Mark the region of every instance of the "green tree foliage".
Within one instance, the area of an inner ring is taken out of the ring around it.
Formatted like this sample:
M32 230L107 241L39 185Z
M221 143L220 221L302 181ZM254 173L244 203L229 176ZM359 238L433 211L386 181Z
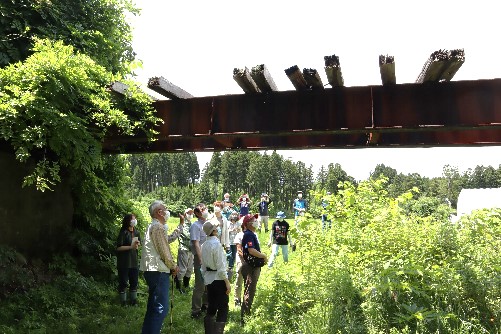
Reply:
M256 194L264 192L269 192L270 179L270 175L268 167L270 163L269 155L265 154L262 155L258 154L256 156L250 159L250 163L248 169L246 180L249 185L249 193Z
M445 333L468 334L498 333L501 328L501 274L501 210L478 211L454 224L437 217L421 216L406 212L407 204L413 201L414 193L407 193L397 198L390 198L385 189L387 180L367 180L355 185L347 181L341 185L338 194L330 195L328 213L333 219L332 229L322 230L319 220L305 219L294 239L298 246L296 251L290 253L289 262L285 264L279 256L272 269L262 270L251 315L243 328L239 322L241 310L230 303L229 320L224 331L228 333L309 333L314 334L335 333L376 334ZM139 298L140 308L122 308L115 302L116 290L111 285L79 274L71 270L76 264L75 258L61 256L49 266L65 274L46 285L37 284L35 289L11 297L0 304L0 329L6 333L50 332L61 333L117 333L139 331L147 302L146 298ZM190 295L176 295L172 330L177 333L203 333L203 324L189 318L191 303ZM15 272L22 279L33 281L34 274L28 270L13 270L16 254L12 250L0 248L0 269L0 282L10 282L10 273ZM258 232L263 252L270 254L265 246L268 235ZM147 296L147 286L140 279L139 296ZM144 212L152 198L145 198L140 202ZM177 225L178 220L170 219L170 229ZM66 299L67 291L72 291L71 296ZM117 316L124 321L116 323Z
M188 183L191 191L195 193L195 202L184 202L187 207L199 202L209 203L222 198L222 193L229 192L234 202L241 193L248 193L254 202L252 210L257 211L257 205L261 192L267 192L273 199L272 214L279 210L291 213L291 206L297 190L302 190L307 194L311 189L315 189L320 193L329 191L335 194L340 183L347 182L356 184L355 180L345 172L339 164L332 163L321 169L313 184L311 168L307 168L303 162L295 163L274 152L270 154L245 151L230 151L218 154L207 164L200 183L191 181L197 178L199 172L194 172ZM418 189L412 192L413 198L416 202L411 210L429 215L432 211L440 215L449 215L444 205L449 202L455 207L459 192L463 187L498 187L497 175L501 175L500 169L479 167L460 174L456 167L444 166L444 177L428 178L415 173L405 175L380 163L371 175L391 176L391 180L386 176L385 188L389 197L396 198L413 189ZM138 168L137 164L150 165L149 159L157 159L150 156L134 156L130 159L138 162L131 164L133 188L143 189L139 193L144 194L155 189L156 182L160 186L167 186L174 183L182 186L182 182L176 182L178 173L170 162L160 163L162 170L157 173L145 173L145 168ZM313 217L319 217L322 211L321 204L322 197L308 195L309 211ZM197 171L196 155L192 154L187 157L192 162L182 165L181 170L185 171L192 166ZM163 182L156 175L165 175L169 181ZM183 156L175 154L178 162L183 161Z
M193 153L183 153L179 154L176 154L172 162L173 176L173 183L179 186L189 186L193 185L197 182L200 177L200 171L198 161L196 155Z
M449 205L449 204L442 199L434 197L420 196L418 198L407 201L403 206L405 212L409 215L415 215L422 218L427 217L432 217L438 220L448 220L453 212L453 209Z
M79 261L83 266L80 271L96 277L101 273L96 268L109 265L110 256L114 253L116 236L120 227L121 220L126 213L138 211L126 196L124 191L126 179L125 171L126 167L126 161L122 156L113 155L109 156L102 156L100 166L93 169L92 173L88 173L83 177L75 175L71 177L75 212L73 220L73 229L70 236L70 240L75 247L75 253L84 257ZM99 258L102 261L96 261L95 257Z
M333 193L338 193L338 184L347 181L355 184L356 182L354 178L350 176L343 170L341 165L337 163L333 165L332 163L328 165L326 176L326 185L325 189Z
M120 134L130 134L141 129L148 132L147 125L156 122L148 96L131 84L129 94L122 102L105 88L117 78L87 56L74 51L71 46L66 46L61 42L53 43L47 40L39 40L34 48L34 53L26 61L7 66L0 70L0 136L11 144L19 161L25 162L29 159L36 161L36 166L32 173L25 178L25 185L34 185L41 190L49 189L51 185L60 180L59 172L61 167L77 173L90 174L100 163L101 142L106 134L110 134L110 127Z
M221 156L220 152L214 152L209 163L204 171L203 178L205 183L208 187L208 192L213 200L211 201L207 201L208 204L219 199L222 197L220 192L221 172L222 165ZM207 198L204 199L207 200Z
M133 6L131 0L62 0L54 1L42 0L38 1L24 0L2 1L0 7L0 67L23 60L32 54L35 39L63 40L67 44L74 46L79 51L87 55L110 72L128 74L129 70L129 63L134 60L135 55L131 47L132 35L131 28L126 20L126 13L138 14L138 10Z
M241 194L249 191L249 187L247 178L250 162L250 152L246 151L229 151L223 153L221 157L221 164L220 168L222 188L222 193L229 192L234 196L238 196ZM212 174L204 173L204 178Z
M370 178L375 179L377 179L383 176L387 178L389 183L392 184L394 179L397 175L397 170L388 166L386 166L383 164L378 164L370 175Z
M197 159L194 153L152 153L148 154L142 154L126 155L129 165L131 181L130 187L132 196L143 195L147 193L155 191L159 187L164 187L172 185L184 187L187 186L191 187L198 181L200 172Z
M74 204L73 230L67 242L75 247L75 254L88 255L79 257L80 270L95 275L111 272L111 256L120 221L124 214L136 210L125 194L127 162L120 156L103 156L100 149L104 137L111 135L132 135L140 132L149 136L153 134L152 127L158 120L154 115L150 97L141 91L133 81L123 79L132 72L134 55L131 46L131 29L124 17L129 13L138 13L129 0L94 0L32 1L0 1L0 116L0 133L3 148L10 145L17 159L34 167L24 180L24 185L34 185L43 192L64 177L71 186ZM109 92L109 87L113 81L121 81L129 87L124 96Z
M269 165L267 165L268 172L269 176L268 194L275 194L274 196L278 197L278 199L284 199L285 196L280 186L281 178L280 178L283 162L283 157L279 155L276 151L273 151L269 158ZM273 204L278 210L283 207L276 205L280 203L278 203Z
M499 169L497 170L490 166L486 167L482 166L476 166L473 170L469 170L465 173L468 179L468 180L464 186L468 188L492 188L501 186L501 174Z
M443 180L439 183L440 189L440 193L450 200L453 206L456 207L457 205L457 199L461 190L464 186L468 177L467 175L461 175L456 167L446 165L443 169Z
M322 165L319 170L315 179L315 186L316 186L318 190L324 189L328 188L326 187L327 181L327 172L326 168Z
M172 185L184 187L184 183L176 182L179 177L177 171L186 172L190 170L188 187L190 192L195 193L194 197L182 195L182 198L190 201L182 201L183 207L192 206L199 202L210 204L217 200L221 200L225 192L230 193L232 202L236 202L239 196L244 193L248 194L253 202L251 208L255 213L262 192L267 192L272 199L272 214L279 210L291 212L292 202L296 195L296 190L302 190L306 195L313 186L313 174L311 167L307 168L303 162L293 163L274 152L270 155L251 151L230 151L222 153L214 153L211 160L206 166L199 183L196 156L192 153L185 156L188 162L182 165L174 166L185 160L182 153L171 154L169 160L159 164L155 171L151 168L150 160L155 160L154 155L143 156L135 155L129 157L131 174L131 182L130 186L134 194L145 194L155 189L163 187L167 193ZM170 177L170 182L159 182L161 173ZM187 176L182 176L185 181ZM195 185L191 180L196 180Z

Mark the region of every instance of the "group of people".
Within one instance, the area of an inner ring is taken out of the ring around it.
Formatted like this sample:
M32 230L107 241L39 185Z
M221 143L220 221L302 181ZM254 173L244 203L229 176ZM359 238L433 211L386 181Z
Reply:
M228 220L232 214L236 214L240 218L250 213L252 209L250 209L252 202L247 193L240 196L235 205L231 202L229 193L225 193L223 201L223 213ZM260 201L257 206L259 216L260 228L264 227L266 233L268 232L269 210L269 206L273 200L264 191L261 195Z
M126 290L129 285L129 304L137 305L137 290L139 270L143 272L148 289L148 303L141 333L160 333L163 322L169 311L169 286L173 278L177 290L182 294L187 293L190 287L190 280L193 273L195 277L192 293L191 318L200 318L205 312L204 325L205 333L222 333L228 318L231 281L234 281L234 298L235 306L241 306L241 324L250 313L261 269L265 264L271 269L275 259L281 249L284 261L288 262L288 243L294 248L289 231L291 226L285 221L285 212L278 212L270 230L268 229L269 205L271 201L267 194L263 193L258 207L259 213L252 214L250 208L251 201L246 194L240 196L235 206L229 199L229 194L225 194L224 199L213 203L213 214L209 213L208 207L203 203L197 204L193 209L187 208L179 217L180 223L169 235L167 224L170 214L164 202L156 200L149 207L151 222L147 228L143 240L136 228L137 220L133 214L129 214L124 217L117 241L117 258L120 300L123 305L127 304ZM272 247L270 259L261 249L257 232L263 226L266 232L270 231L268 247ZM176 262L173 258L170 245L175 239L179 242ZM140 265L138 271L138 248L142 247ZM298 204L298 208L306 209L306 202ZM242 299L242 286L245 293Z

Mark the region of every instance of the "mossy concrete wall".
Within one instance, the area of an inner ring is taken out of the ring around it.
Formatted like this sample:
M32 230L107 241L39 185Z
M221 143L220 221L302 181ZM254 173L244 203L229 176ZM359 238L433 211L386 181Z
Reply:
M33 186L22 188L22 181L27 172L27 165L17 162L12 153L0 152L0 178L1 182L0 193L0 244L11 246L28 258L48 258L52 253L61 251L70 248L69 233L71 229L73 210L73 203L70 188L67 184L58 184L53 191L39 192Z

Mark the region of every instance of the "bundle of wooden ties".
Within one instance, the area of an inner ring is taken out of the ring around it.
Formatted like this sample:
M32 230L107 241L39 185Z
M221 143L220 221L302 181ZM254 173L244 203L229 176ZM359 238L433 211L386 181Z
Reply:
M432 53L424 65L422 70L415 83L450 81L465 61L464 49L456 49L454 50L439 50Z
M242 69L234 68L233 75L234 79L243 90L246 93L258 93L260 92L265 93L278 90L269 72L264 64L253 67L251 71L246 67Z
M339 87L344 86L344 81L342 76L340 63L339 61L339 57L335 55L330 55L332 56L324 56L325 67L325 71L328 79L329 84L333 87Z
M395 65L394 57L392 56L384 55L380 55L379 58L379 63L381 78L383 85L387 85L396 84Z
M317 70L310 68L304 68L302 73L298 66L294 65L284 71L296 90L323 90L324 86ZM329 84L333 87L340 87L344 86L339 59L336 55L324 56L325 66L325 71Z

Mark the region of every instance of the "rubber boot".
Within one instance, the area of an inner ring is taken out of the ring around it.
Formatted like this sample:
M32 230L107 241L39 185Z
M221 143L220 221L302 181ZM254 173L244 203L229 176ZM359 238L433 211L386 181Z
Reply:
M119 295L120 299L120 303L122 306L126 306L127 304L127 298L125 290L124 292L120 292Z
M223 334L226 322L215 322L214 325L214 334Z
M183 279L183 287L185 291L188 291L190 288L190 277L188 277L184 276Z
M215 318L212 316L207 316L207 314L204 318L204 324L205 334L212 334L216 333L215 330Z
M186 293L185 292L181 287L181 284L177 276L173 279L175 280L176 289L182 294Z
M130 305L135 306L137 305L137 290L131 290L130 293Z

